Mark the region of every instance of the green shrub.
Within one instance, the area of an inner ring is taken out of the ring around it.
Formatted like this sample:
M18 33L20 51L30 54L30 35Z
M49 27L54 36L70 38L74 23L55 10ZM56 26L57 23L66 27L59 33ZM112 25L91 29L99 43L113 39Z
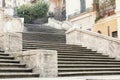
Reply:
M46 17L48 12L49 6L47 2L42 1L40 2L36 2L38 3L24 5L20 6L17 10L19 18L20 17L24 17L25 21L25 23L31 23L34 19L38 18L42 18Z

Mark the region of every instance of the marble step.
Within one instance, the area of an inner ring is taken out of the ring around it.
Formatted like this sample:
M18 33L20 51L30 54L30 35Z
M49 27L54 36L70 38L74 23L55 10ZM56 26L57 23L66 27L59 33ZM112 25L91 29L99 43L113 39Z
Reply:
M120 68L120 65L118 64L89 64L85 63L87 64L58 64L58 68Z
M1 55L3 56L0 55L0 59L8 59L13 60L15 58L12 56L5 56Z
M72 72L62 72L58 73L58 76L87 76L85 75L89 76L102 75L114 75L112 74L116 75L120 75L120 71L92 71L78 72L74 72L70 71Z
M25 73L32 72L32 69L30 68L14 68L16 67L12 68L8 68L4 67L6 68L0 68L0 73L6 73L4 72L8 73L8 72L12 73L16 72L19 73L24 72Z
M5 67L16 68L25 68L27 66L24 64L20 63L16 64L18 63L0 63L0 68L4 67L5 69Z
M80 62L85 61L97 61L100 62L98 61L111 62L120 62L120 61L109 58L110 59L103 59L91 58L90 59L86 58L58 58L58 61L75 61L73 62L78 61L82 61Z
M61 72L72 72L70 71L74 72L78 72L91 71L120 71L120 68L116 68L112 67L114 68L59 68L58 71Z
M20 61L16 60L12 60L0 59L0 63L20 63Z
M9 56L9 54L4 53L0 53L0 56Z
M85 59L114 59L116 58L111 58L104 56L106 57L102 56L92 56L94 55L88 56L89 55L84 56L80 56L68 55L67 56L63 55L58 55L58 58L74 58L78 59L76 58Z
M39 77L39 74L33 73L19 73L15 72L17 73L0 73L0 78L27 78L27 77L29 78L32 77L30 78L35 77Z
M102 56L100 57L104 56L102 57L108 57L108 55L103 55L99 53L58 53L58 55L67 56Z
M120 65L120 62L114 61L109 61L105 60L107 61L102 60L104 61L100 60L101 61L93 60L88 60L90 61L86 60L87 61L84 60L82 61L58 61L58 64L64 64L68 65L69 64L97 64L95 65L100 64L116 64Z

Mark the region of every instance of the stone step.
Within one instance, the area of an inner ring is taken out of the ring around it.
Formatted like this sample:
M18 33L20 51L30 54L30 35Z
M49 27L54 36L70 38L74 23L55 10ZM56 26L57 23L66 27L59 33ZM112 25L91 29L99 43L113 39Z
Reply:
M6 73L4 72L8 73L8 72L12 73L16 72L19 73L24 72L25 73L32 72L32 69L30 68L0 68L0 73Z
M118 64L58 64L58 68L120 68L120 65Z
M16 60L12 60L0 59L0 63L20 63L20 61Z
M94 52L98 52L96 51L92 51L91 49L79 48L78 50L73 48L63 47L58 47L46 46L45 47L43 46L39 47L41 46L33 46L35 47L29 46L30 47L26 46L28 47L23 46L23 49L49 49L61 51L83 51L87 52L91 51Z
M67 52L69 53L63 52L58 52L58 55L70 56L68 55L73 56L80 56L84 55L89 56L103 56L108 57L108 55L103 55L100 53L90 53L80 52L82 53L76 52Z
M58 63L61 64L88 64L86 63L93 64L119 64L120 66L120 62L118 61L119 62L112 60L114 61L110 60L67 60L69 61L65 60L59 60Z
M2 50L0 50L0 53L4 53L4 51Z
M4 53L0 53L0 56L9 56L9 54Z
M60 47L64 47L77 48L81 48L81 46L77 46L77 47L74 45L67 45L64 43L41 43L37 42L33 43L35 42L31 43L33 42L29 43L28 42L26 43L23 42L23 45L27 47L28 46L34 46L32 47L37 46L51 46L56 47L54 46ZM82 48L84 48L83 46ZM85 46L85 48L86 48L86 47Z
M0 73L0 78L25 78L30 77L28 78L33 77L39 77L39 74L33 73Z
M108 59L103 59L91 58L87 59L89 58L58 58L58 61L75 61L73 62L78 61L103 61L108 62L106 61L111 62L109 61L114 62L120 62L120 61L116 61L116 60L110 58Z
M65 54L63 53L68 54L72 54L70 53L75 54L93 54L91 55L97 54L102 55L102 53L98 53L90 51L90 52L78 51L58 51L58 53L60 53Z
M41 34L45 35L43 34L50 35L56 35L65 36L65 34L59 33L54 33L42 32L23 32L23 34Z
M63 55L58 55L58 58L74 58L87 59L114 59L116 58L111 58L104 56L106 57L102 56L92 56L94 55L90 56L86 55L87 56L80 56L68 55L67 56Z
M28 44L28 46L31 45L46 45L51 46L49 45L54 46L59 46L57 45L62 46L69 46L69 45L67 45L64 43L54 43L42 41L36 41L32 40L34 41L23 41L23 44L27 46ZM75 46L74 45L70 45L70 46Z
M14 58L15 57L9 56L1 56L0 54L0 59L9 59L13 60Z
M66 35L57 34L53 33L55 34L51 33L23 33L23 40L30 40L43 41L48 41L49 39L49 42L65 42L66 41L65 36Z
M112 74L116 75L120 75L120 71L87 71L85 72L62 72L58 73L58 76L87 76L85 75L89 76L102 75L114 75Z
M29 47L40 47L47 48L51 48L60 49L58 48L65 49L76 49L74 50L86 49L86 47L78 47L76 48L73 46L60 45L59 44L57 45L47 45L43 44L45 45L39 44L34 45L36 44L31 44L27 45L29 44L25 45L25 43L23 46L24 48ZM88 50L90 50L89 48Z
M5 67L18 68L25 68L27 66L24 64L18 63L20 64L12 63L0 63L0 68L4 67L5 69Z
M30 40L23 40L23 44L28 45L32 45L36 44L34 45L38 44L39 46L39 44L48 45L66 45L67 47L66 43L62 43L61 41L61 43L57 43L56 41L56 43L52 43L48 41L42 41ZM72 46L76 46L74 45L69 45Z
M120 71L120 68L59 68L58 71L61 72L72 72L70 71L74 72L78 72L91 71Z
M27 50L32 49L45 49L52 50L56 50L60 52L62 51L71 52L81 52L79 51L86 52L94 52L95 53L97 51L94 51L86 49L72 50L75 48L67 48L61 47L63 48L55 47L56 48L50 47L40 47L36 46L38 47L24 47L22 48Z

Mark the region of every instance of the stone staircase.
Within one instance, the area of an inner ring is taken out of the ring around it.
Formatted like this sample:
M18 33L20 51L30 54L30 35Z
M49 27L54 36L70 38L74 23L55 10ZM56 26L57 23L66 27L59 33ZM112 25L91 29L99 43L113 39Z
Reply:
M107 55L103 55L102 53L98 53L97 51L92 51L91 49L87 49L86 47L71 45L66 45L65 42L65 34L61 33L61 30L58 30L57 33L53 32L48 32L44 30L44 34L41 34L41 32L35 33L31 31L31 33L23 33L23 40L24 38L23 46L23 50L40 49L57 50L58 52L58 75L59 77L72 76L87 76L104 75L120 75L120 61L115 59L116 58L111 58ZM51 29L51 31L55 31L55 29ZM62 35L62 38L57 36L59 36ZM43 27L42 29L44 29ZM47 29L46 27L45 29Z
M31 68L27 68L25 64L21 63L20 62L20 61L14 59L14 57L10 56L12 55L6 54L2 51L0 51L0 78L22 78L35 77L39 77L39 74L33 73Z

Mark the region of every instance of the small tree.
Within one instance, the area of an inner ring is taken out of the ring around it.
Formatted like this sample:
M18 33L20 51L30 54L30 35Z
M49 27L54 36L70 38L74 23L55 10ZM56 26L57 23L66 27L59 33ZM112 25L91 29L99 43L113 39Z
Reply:
M34 19L39 18L41 18L46 17L48 12L49 6L47 2L42 1L40 2L39 2L31 4L24 5L20 6L17 10L18 14L18 16L23 17L24 17L25 21L25 23L31 23Z

